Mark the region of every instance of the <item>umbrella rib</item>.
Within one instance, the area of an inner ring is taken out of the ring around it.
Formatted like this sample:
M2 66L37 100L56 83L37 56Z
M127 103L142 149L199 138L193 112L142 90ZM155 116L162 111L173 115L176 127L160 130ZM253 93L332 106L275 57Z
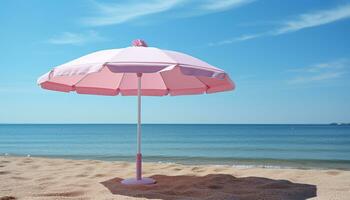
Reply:
M92 73L88 73L83 76L79 81L72 86L73 88L74 86L74 91L77 84L78 84L89 75L96 73L98 72L94 72ZM118 84L116 88L115 89L117 90L121 90L119 88L125 76L125 73L123 73L122 77L119 83L119 86ZM101 68L101 71L103 68L105 67Z
M173 63L177 63L176 60L175 60L169 55L167 53L160 49L157 50L160 51L160 52L171 60L175 62Z
M210 88L209 85L208 85L201 80L196 76L194 76L197 80L201 82L205 87L206 85L206 91Z
M77 90L76 89L76 85L78 84L89 75L92 73L88 73L86 74L78 81L74 84L71 86L75 88L74 89L73 91Z
M105 62L106 65L109 61L110 60L111 60L119 55L120 55L121 52L126 51L127 48L124 48L121 50L115 55L111 58Z
M168 87L162 74L162 72L159 73L164 84L167 90L168 93L167 96L170 92L170 88Z
M120 87L124 79L126 73L123 73L122 77L119 84L116 89L120 91L118 92L121 92L121 88Z

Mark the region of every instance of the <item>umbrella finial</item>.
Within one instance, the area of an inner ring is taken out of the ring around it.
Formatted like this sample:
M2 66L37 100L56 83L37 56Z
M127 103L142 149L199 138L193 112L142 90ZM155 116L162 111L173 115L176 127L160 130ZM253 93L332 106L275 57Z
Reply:
M147 47L148 46L145 41L144 41L140 39L137 39L132 41L132 46L139 47Z

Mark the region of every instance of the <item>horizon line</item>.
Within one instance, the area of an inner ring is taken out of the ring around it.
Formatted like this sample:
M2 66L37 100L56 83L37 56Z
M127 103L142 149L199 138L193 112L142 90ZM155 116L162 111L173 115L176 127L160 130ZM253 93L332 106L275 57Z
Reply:
M327 123L144 123L140 125L350 125L350 122L331 122ZM0 123L0 125L135 125L138 123Z

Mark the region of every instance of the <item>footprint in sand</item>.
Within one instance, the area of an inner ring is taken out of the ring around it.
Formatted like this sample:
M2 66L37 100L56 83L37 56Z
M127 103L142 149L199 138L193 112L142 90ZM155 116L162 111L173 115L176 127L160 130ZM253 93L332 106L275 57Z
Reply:
M330 175L335 176L340 174L340 172L336 171L327 171L326 174Z
M103 177L107 176L107 174L96 174L92 177Z
M4 175L9 174L12 172L6 171L0 171L0 175Z
M12 196L2 196L4 197L0 197L0 200L15 200L16 198Z
M85 173L81 174L79 174L74 177L87 177L89 175Z
M17 180L30 180L30 178L21 177L17 176L13 176L10 178Z
M84 191L73 191L71 192L66 192L58 193L60 192L54 193L50 193L38 194L34 196L40 196L55 197L75 197L82 196L84 193Z

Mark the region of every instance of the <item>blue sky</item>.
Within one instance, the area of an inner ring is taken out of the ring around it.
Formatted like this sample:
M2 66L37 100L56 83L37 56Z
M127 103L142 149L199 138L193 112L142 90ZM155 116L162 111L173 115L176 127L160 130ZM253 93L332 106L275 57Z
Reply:
M78 0L74 1L2 0L0 4L0 123L134 123L136 119L136 97L110 97L70 94L42 90L36 84L36 79L53 67L97 50L130 46L132 39L142 38L151 46L183 52L195 56L227 71L238 86L235 91L209 95L166 97L143 97L143 122L148 123L313 123L350 122L350 1L340 0L285 1L275 0L210 0L94 1Z

